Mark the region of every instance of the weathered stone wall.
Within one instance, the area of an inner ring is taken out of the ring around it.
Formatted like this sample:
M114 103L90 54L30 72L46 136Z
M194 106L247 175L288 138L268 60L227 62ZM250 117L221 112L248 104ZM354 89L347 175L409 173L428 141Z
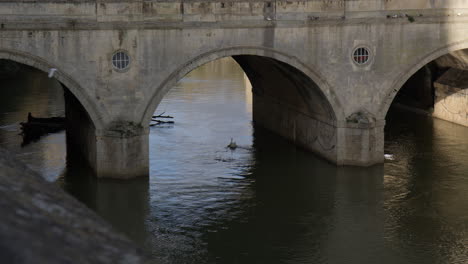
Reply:
M249 78L253 88L253 121L258 124L282 136L295 144L318 154L334 163L338 163L336 149L336 119L333 110L318 87L307 75L286 64L264 56L233 56Z
M451 68L435 82L435 99L433 116L445 120L465 126L468 126L468 71L454 68Z
M373 17L380 16L382 12L406 11L411 12L429 11L433 15L457 14L458 9L466 9L466 1L461 0L335 0L272 1L220 0L190 0L186 1L174 0L142 0L138 1L114 0L77 0L73 1L55 0L42 0L33 2L26 0L22 1L3 1L2 9L7 19L16 20L19 13L38 20L48 21L52 15L57 19L67 20L71 22L83 19L103 22L118 21L163 21L180 22L203 21L208 22L242 20L262 20L267 18L279 20L305 20L317 17L340 17L347 15L354 17Z
M466 50L459 50L452 52L437 59L435 61L438 67L443 68L454 68L461 69L463 70L468 69L468 49L464 49Z
M14 160L10 154L0 149L0 258L2 263L45 263L49 264L64 263L149 263L142 251L126 238L116 232L106 223L89 209L67 194L53 183L48 183L24 165Z

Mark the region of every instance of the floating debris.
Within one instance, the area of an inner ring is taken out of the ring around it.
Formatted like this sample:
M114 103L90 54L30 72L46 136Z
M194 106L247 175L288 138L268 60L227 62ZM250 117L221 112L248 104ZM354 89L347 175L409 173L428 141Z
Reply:
M173 116L165 115L164 116L165 112L161 113L162 114L152 116L152 120L151 121L155 123L151 123L150 126L154 126L162 124L173 124L176 122L172 121L166 121L158 120L158 118L167 119L171 119L175 118Z

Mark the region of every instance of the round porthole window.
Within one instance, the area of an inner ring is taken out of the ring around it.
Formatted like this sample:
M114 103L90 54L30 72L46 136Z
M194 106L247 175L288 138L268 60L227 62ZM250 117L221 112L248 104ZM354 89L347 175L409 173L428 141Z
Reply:
M369 61L370 57L370 53L368 49L364 47L359 47L355 49L353 53L353 60L356 64L360 65L364 65L365 64Z
M128 54L124 51L119 51L115 53L114 53L112 57L112 61L113 67L117 70L121 71L126 70L129 66L130 62L130 58Z

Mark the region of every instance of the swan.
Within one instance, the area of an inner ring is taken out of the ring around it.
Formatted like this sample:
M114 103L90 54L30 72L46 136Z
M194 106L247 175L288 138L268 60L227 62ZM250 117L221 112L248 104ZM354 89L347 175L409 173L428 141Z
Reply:
M233 141L233 138L231 138L231 142L227 145L227 149L228 148L232 150L236 149L237 147L237 146L236 142Z

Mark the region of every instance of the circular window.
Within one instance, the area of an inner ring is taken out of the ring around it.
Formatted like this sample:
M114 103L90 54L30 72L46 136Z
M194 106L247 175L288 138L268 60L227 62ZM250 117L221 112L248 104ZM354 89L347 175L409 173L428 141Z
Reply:
M118 70L124 70L128 68L130 63L130 58L128 54L124 51L119 51L115 53L114 53L112 57L112 63L114 68Z
M356 49L355 49L353 53L353 58L354 62L360 65L366 64L369 60L370 56L370 53L368 49L364 47L360 47Z

